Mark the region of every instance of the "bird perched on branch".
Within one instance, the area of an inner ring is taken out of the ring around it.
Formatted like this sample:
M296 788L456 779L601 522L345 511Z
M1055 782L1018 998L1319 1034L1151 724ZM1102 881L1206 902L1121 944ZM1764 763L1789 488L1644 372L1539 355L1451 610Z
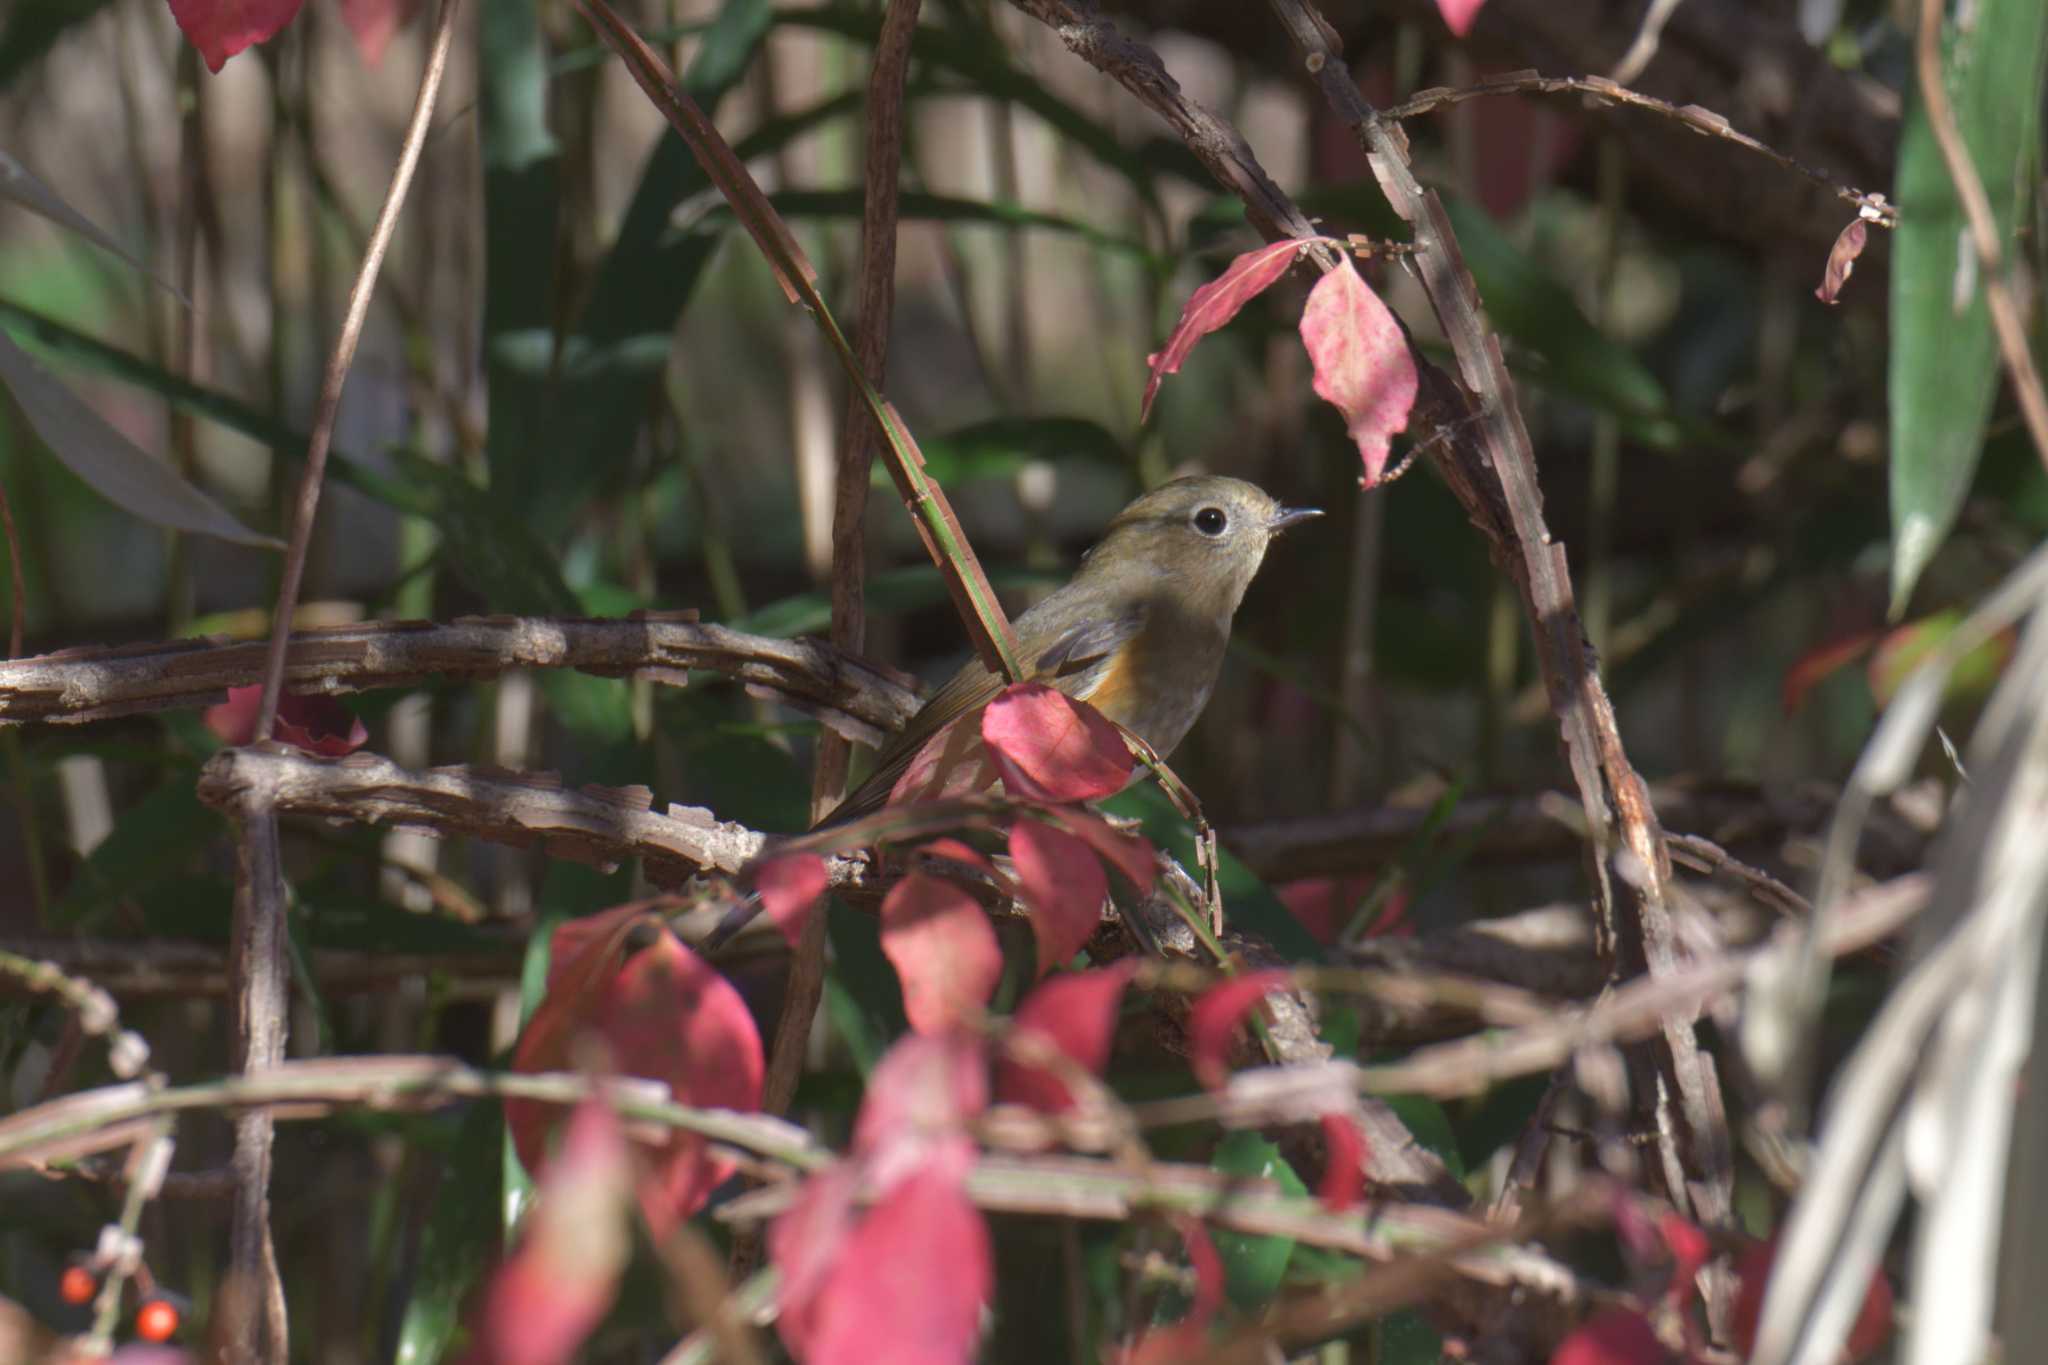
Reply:
M1219 674L1233 618L1274 537L1288 527L1322 514L1317 508L1286 508L1254 484L1225 476L1176 478L1139 497L1117 514L1070 581L1016 619L1014 631L1027 682L1043 683L1089 704L1145 741L1163 759L1177 746L1203 711ZM1004 682L976 659L966 663L880 751L871 773L821 824L834 824L878 810L925 743L951 721L989 702Z

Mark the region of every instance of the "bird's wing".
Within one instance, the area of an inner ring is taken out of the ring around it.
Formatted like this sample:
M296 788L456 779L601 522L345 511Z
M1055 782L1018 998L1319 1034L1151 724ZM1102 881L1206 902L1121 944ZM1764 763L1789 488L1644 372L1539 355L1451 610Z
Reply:
M863 781L821 824L836 824L882 808L898 780L927 741L951 721L985 704L1000 691L1000 679L972 658L929 699L904 728L881 747L874 767ZM1071 695L1085 697L1099 680L1107 660L1136 634L1142 623L1142 612L1135 609L1115 618L1080 622L1053 635L1053 643L1025 662L1029 680L1045 683ZM1028 639L1060 611L1058 593L1019 618L1015 628L1020 638Z

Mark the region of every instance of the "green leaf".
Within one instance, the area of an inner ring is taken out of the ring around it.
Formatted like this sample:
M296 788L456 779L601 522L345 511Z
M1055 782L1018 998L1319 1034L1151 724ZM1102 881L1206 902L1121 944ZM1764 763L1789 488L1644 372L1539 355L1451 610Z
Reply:
M0 196L67 228L129 264L190 307L190 300L180 290L151 271L147 265L61 198L14 157L0 149Z
M1078 236L1103 249L1135 256L1154 269L1165 269L1165 260L1139 242L1060 215L1035 211L1008 200L975 200L908 190L899 193L900 219L1013 228L1036 228ZM785 217L860 218L864 210L865 194L861 188L834 190L785 190L769 194L769 200Z
M1963 213L1922 104L1915 94L1902 133L1897 174L1899 217L1892 267L1889 374L1890 482L1893 534L1891 613L1902 613L1915 585L1955 522L1975 472L1998 375L1997 348ZM1992 206L2004 255L2010 261L2041 156L2040 119L2044 51L2048 51L2048 7L2035 0L1983 0L1966 11L1975 17L1968 29L1946 33L1945 83L1972 160ZM1966 272L1967 293L1959 287L1959 271Z
M620 487L648 407L646 395L664 366L676 322L724 233L708 227L677 235L669 225L675 209L710 185L681 138L670 132L656 143L571 336L563 339L559 368L543 383L526 377L515 381L526 393L514 429L501 429L499 414L492 413L492 486L547 538L565 529L590 490ZM767 32L773 14L765 0L728 0L705 32L681 86L708 112L736 82ZM520 315L527 326L492 331L492 364L507 367L511 359L499 343L516 330L545 332L548 314Z
M0 383L10 390L28 423L58 459L89 486L119 507L152 524L266 549L283 549L282 542L248 529L205 493L190 484L167 462L141 450L97 414L4 333L0 331Z
M294 430L229 395L193 383L131 353L98 340L59 321L0 298L0 320L10 323L41 349L161 397L176 408L207 419L265 445L294 464L302 464L308 443L307 434ZM330 450L330 474L367 495L402 511L419 512L422 504L405 486L375 471L358 455L336 448Z
M539 539L527 521L491 489L480 488L459 471L403 450L393 454L401 470L432 499L426 514L442 532L439 561L466 586L484 598L494 610L512 613L572 616L580 614L579 602L558 573L555 556Z
M38 60L70 29L91 19L110 4L110 0L10 0L5 27L0 29L0 89L8 88L31 65Z
M455 1159L441 1164L442 1177L422 1230L411 1294L402 1319L395 1356L396 1365L429 1365L445 1356L458 1328L465 1300L486 1269L498 1240L501 1168L497 1162L476 1159L479 1154L497 1151L504 1141L500 1105L493 1101L472 1103L461 1122L454 1143Z
M1234 1304L1252 1309L1271 1300L1282 1283L1297 1243L1291 1237L1251 1235L1216 1226L1211 1233L1224 1270L1226 1291ZM1275 1144L1248 1130L1231 1133L1219 1144L1210 1165L1225 1175L1274 1181L1289 1194L1306 1195L1308 1189Z
M67 891L57 916L62 924L75 925L128 895L167 880L225 829L224 817L200 803L196 794L196 769L186 764L175 770L150 794L124 810L107 837L86 858ZM226 903L217 901L220 926L225 930L227 913Z
M1261 938L1290 962L1313 962L1322 960L1321 948L1258 876L1227 849L1219 849L1219 882L1229 923ZM1173 854L1191 874L1199 878L1192 830L1155 782L1138 783L1101 804L1103 809L1114 814L1140 819L1145 837Z
M1648 443L1670 447L1679 436L1669 417L1667 397L1657 379L1632 352L1603 333L1583 316L1571 294L1511 241L1482 206L1450 196L1444 204L1489 316L1503 334L1542 362L1541 379L1631 422L1631 434Z

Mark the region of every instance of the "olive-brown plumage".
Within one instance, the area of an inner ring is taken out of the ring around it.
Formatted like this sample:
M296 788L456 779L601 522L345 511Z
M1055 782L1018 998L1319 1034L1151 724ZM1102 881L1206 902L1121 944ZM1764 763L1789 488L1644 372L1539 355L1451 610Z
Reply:
M1090 703L1166 756L1181 742L1205 706L1220 671L1233 617L1275 534L1319 511L1286 508L1251 483L1227 477L1199 476L1173 480L1139 497L1119 513L1067 583L1015 620L1014 629L1027 681L1042 682ZM946 723L993 698L1002 680L972 659L933 695L906 727L880 750L873 771L827 820L833 823L878 809L921 746Z

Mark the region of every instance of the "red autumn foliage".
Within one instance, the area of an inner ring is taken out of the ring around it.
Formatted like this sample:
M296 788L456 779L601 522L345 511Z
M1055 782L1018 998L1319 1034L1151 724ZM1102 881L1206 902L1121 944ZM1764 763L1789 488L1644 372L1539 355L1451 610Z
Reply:
M881 908L881 945L900 977L907 1019L915 1031L934 1034L948 1032L979 1011L992 995L1002 973L1002 955L996 935L980 905L959 886L922 873L911 873L892 887Z
M1095 709L1043 684L1019 683L1004 689L984 710L980 727L991 758L1011 798L1056 805L1097 800L1120 791L1128 781L1135 762L1116 727Z
M1347 430L1360 453L1364 469L1362 487L1377 484L1386 467L1392 436L1406 427L1420 381L1405 336L1395 318L1347 257L1324 275L1311 292L1300 321L1300 334L1312 362L1314 392L1344 413Z
M1739 1284L1730 1322L1730 1332L1738 1351L1747 1357L1754 1349L1762 1307L1777 1249L1775 1236L1746 1249L1736 1260L1734 1268ZM1845 1365L1853 1365L1874 1355L1891 1337L1894 1312L1893 1292L1881 1268L1873 1271L1866 1296L1837 1359Z
M296 16L304 0L169 0L171 12L189 42L198 50L211 71L218 73L228 59L251 45L270 40ZM365 61L375 66L392 36L418 9L418 0L340 0L342 15Z
M599 1045L613 1071L663 1081L679 1103L747 1111L759 1107L764 1065L761 1041L744 1001L730 984L640 906L630 906L584 921L574 921L557 931L547 994L522 1035L515 1053L514 1070L530 1073L564 1069L576 1063L579 1038ZM651 1232L659 1239L696 1211L731 1171L731 1162L713 1157L702 1137L675 1130L639 1183L640 1204ZM509 1098L505 1103L506 1121L522 1163L544 1179L548 1136L561 1117L558 1106ZM654 942L620 964L632 938L652 932Z
M1191 1009L1188 1030L1191 1063L1198 1079L1210 1089L1220 1088L1228 1080L1230 1047L1242 1018L1270 991L1286 983L1287 972L1275 969L1249 973L1219 984L1203 994Z
M1237 256L1218 278L1200 287L1190 296L1164 347L1146 359L1150 373L1141 408L1141 422L1146 419L1164 377L1177 372L1200 339L1226 325L1245 305L1285 275L1305 244L1302 240L1271 243Z
M827 884L827 870L823 859L814 853L794 853L766 861L754 870L753 881L766 913L792 947L798 943L806 920L823 894Z
M1138 970L1138 960L1126 958L1108 967L1053 977L1037 987L1020 1005L1011 1024L1016 1035L1032 1035L1052 1045L1083 1069L1100 1076L1111 1052L1122 993ZM1005 1102L1025 1104L1049 1113L1065 1112L1075 1104L1066 1082L1047 1069L1006 1056L996 1063L996 1091Z
M286 692L280 698L272 739L322 757L339 757L352 752L366 744L369 735L363 721L332 697L298 695ZM203 720L208 729L226 744L237 747L253 742L262 688L258 685L230 688L228 700L207 709Z
M1320 1122L1325 1137L1326 1155L1323 1173L1318 1188L1318 1195L1324 1206L1334 1212L1340 1212L1356 1205L1362 1198L1365 1166L1368 1152L1364 1135L1355 1117L1348 1113L1334 1112L1322 1115Z
M1549 1365L1667 1365L1673 1357L1643 1315L1632 1310L1612 1308L1597 1313L1567 1336L1551 1355Z
M568 1119L564 1140L542 1179L516 1251L495 1273L472 1325L472 1343L465 1365L556 1365L569 1359L608 1309L632 1250L626 1201L631 1179L631 1159L615 1116L600 1100L582 1102Z
M1086 841L1031 819L1019 818L1010 831L1009 846L1021 895L1030 908L1038 946L1038 969L1040 975L1069 962L1091 938L1101 921L1102 906L1108 897L1107 874Z

